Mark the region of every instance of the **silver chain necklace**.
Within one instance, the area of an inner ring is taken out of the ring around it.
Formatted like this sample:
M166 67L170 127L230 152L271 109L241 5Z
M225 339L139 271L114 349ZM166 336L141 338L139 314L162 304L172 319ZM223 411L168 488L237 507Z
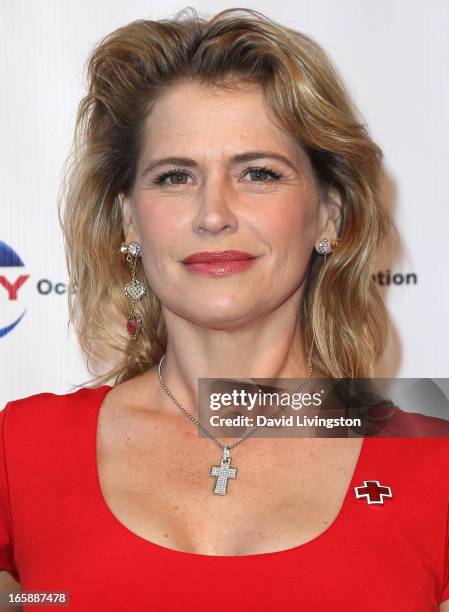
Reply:
M227 495L227 485L228 479L236 479L237 468L230 468L231 457L229 452L238 445L247 439L260 427L257 425L248 430L241 438L231 445L224 445L209 431L188 411L182 406L169 390L161 373L161 367L162 363L165 358L165 353L160 360L158 368L158 376L162 387L167 394L184 415L192 421L198 429L199 429L222 450L222 454L220 466L212 465L210 475L216 477L215 485L212 492L217 495ZM308 374L304 381L291 393L294 394L302 390L305 385L309 383L313 370L312 357L310 356L308 364ZM271 417L274 418L283 410L285 406L281 404Z

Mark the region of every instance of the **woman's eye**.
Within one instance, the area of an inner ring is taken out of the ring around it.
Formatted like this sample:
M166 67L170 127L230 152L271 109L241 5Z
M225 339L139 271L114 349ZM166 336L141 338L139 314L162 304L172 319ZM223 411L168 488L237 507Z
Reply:
M167 178L175 177L175 181L171 181L168 183L172 185L185 184L187 181L183 178L188 177L187 173L180 170L166 172L160 175L155 179L155 183L159 185L164 185Z
M282 175L277 173L270 169L265 167L261 167L259 168L249 168L245 171L245 175L246 174L250 173L256 180L251 182L270 182L270 177L275 180L279 180Z

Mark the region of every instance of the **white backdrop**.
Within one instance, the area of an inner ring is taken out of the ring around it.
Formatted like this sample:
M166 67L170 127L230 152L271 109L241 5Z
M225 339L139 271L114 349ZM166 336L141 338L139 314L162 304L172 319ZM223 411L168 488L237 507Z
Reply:
M332 57L373 137L384 151L387 176L384 190L402 238L394 253L380 256L376 272L390 274L395 281L381 288L392 319L388 348L376 371L377 376L447 378L449 374L449 294L448 251L449 211L446 182L449 146L449 1L439 0L292 0L282 3L266 0L255 3L241 3L236 6L252 8L315 38ZM73 334L67 332L66 273L62 240L57 217L57 195L62 165L70 145L78 101L84 93L84 64L94 44L113 29L139 18L157 19L170 16L187 5L182 3L105 0L39 0L0 0L0 134L0 202L0 409L9 400L45 391L66 393L72 384L88 378ZM205 17L234 4L200 1L193 5Z

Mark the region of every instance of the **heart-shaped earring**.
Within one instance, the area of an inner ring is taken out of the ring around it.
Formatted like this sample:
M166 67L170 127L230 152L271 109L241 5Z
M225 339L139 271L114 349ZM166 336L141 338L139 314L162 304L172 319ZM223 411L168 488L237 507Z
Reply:
M141 256L141 247L139 243L133 241L128 246L126 243L122 243L120 250L123 255L126 255L126 258L131 268L132 278L125 286L124 290L131 302L127 323L127 330L131 336L131 338L135 340L139 334L142 328L142 319L140 315L135 313L135 304L146 294L147 288L144 282L137 280L135 276L135 271L137 259Z
M128 282L125 286L125 292L130 299L134 301L138 301L144 296L146 292L146 288L145 284L141 282L134 278L132 281Z
M142 327L142 318L138 315L133 317L129 317L127 323L127 329L131 336L135 339L139 333Z

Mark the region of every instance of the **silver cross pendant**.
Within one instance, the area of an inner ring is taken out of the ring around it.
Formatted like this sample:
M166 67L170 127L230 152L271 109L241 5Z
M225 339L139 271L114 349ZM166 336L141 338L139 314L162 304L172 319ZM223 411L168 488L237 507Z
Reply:
M238 469L230 467L230 453L228 447L224 445L223 451L223 455L221 459L220 466L211 466L211 470L210 475L217 477L213 491L217 495L227 495L227 483L229 478L235 479L237 470Z

